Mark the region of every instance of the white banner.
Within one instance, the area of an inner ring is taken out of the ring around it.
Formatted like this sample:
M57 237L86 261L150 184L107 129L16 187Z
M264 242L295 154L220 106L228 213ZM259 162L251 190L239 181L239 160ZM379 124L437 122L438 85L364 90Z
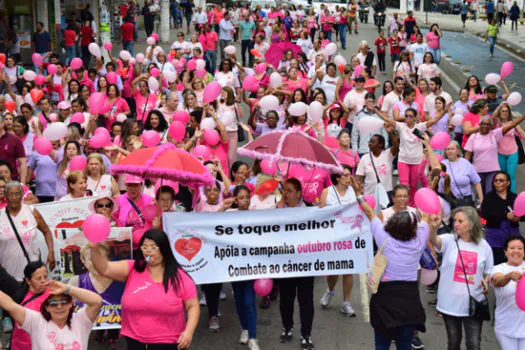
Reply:
M226 282L264 278L280 278L309 276L367 273L373 258L373 247L369 221L356 203L345 206L319 208L315 207L251 211L234 211L222 213L163 213L163 222L165 230L168 234L176 259L198 284Z

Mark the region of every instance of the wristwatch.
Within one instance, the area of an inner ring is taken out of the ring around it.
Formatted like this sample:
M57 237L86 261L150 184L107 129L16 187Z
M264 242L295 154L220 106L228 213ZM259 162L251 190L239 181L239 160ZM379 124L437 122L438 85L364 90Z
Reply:
M365 199L363 195L361 195L357 197L357 202L360 203L364 201L365 201Z

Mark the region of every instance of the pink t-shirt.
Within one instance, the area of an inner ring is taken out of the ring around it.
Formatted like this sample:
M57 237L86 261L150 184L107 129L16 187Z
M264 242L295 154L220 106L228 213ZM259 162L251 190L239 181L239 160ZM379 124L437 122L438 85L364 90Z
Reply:
M472 127L474 127L479 126L480 122L481 119L479 115L469 112L464 115L463 121L463 125L466 121L470 122ZM463 133L462 143L462 147L464 148L470 136L465 133Z
M179 272L177 291L175 292L171 283L166 294L163 283L155 283L151 278L147 268L143 272L139 272L134 269L134 260L128 260L129 273L122 299L122 324L121 335L126 336L143 343L177 343L180 335L184 330L186 325L184 301L195 298L197 294L195 285L192 279L183 271Z
M21 328L27 332L31 336L32 344L31 350L63 350L67 349L76 350L88 349L89 336L93 327L93 322L90 321L84 309L74 313L71 322L71 327L59 328L57 324L51 321L46 321L40 312L26 309L26 314L24 322Z
M339 148L334 151L335 158L342 164L344 164L350 166L354 171L355 173L356 165L360 160L358 152L353 151L350 147L347 151L343 151Z
M157 95L154 93L148 93L147 99L140 93L140 89L138 87L134 93L134 98L136 102L136 117L137 121L141 121L145 122L148 115L151 110L155 109L155 105L157 101Z
M288 177L289 178L293 177L300 181L302 185L302 195L304 200L312 203L316 203L320 200L323 189L332 185L328 171L317 168L308 168L295 164L290 166Z
M130 108L128 104L124 98L120 97L118 97L114 103L113 102L112 107L109 113L109 117L105 119L105 125L108 130L111 130L111 126L116 120L116 116L119 114L126 112L130 110Z
M426 37L428 44L429 48L434 49L439 49L440 47L440 40L439 36L432 32L428 32L426 35Z
M229 147L229 142L223 143L221 140L218 145L213 147L209 146L208 146L212 153L212 159L218 159L220 162L224 172L227 176L229 173L228 153Z
M511 129L510 131L505 134L498 144L498 153L502 154L503 155L511 155L517 152L518 151L518 147L515 139L516 133L515 129Z
M466 143L464 148L465 150L473 153L473 163L474 167L478 173L486 173L500 170L498 158L498 144L503 137L502 131L501 127L493 130L491 130L486 136L479 133L472 134Z

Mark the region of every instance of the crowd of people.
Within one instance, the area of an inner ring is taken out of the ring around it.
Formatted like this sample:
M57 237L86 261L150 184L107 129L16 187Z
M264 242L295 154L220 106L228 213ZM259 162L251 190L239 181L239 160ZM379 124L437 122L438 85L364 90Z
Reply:
M333 12L322 4L319 12L292 5L265 9L216 6L208 10L183 6L187 27L170 46L159 45L157 35L148 27L147 51L134 54L136 11L127 16L121 38L123 49L116 58L108 45L95 46L105 54L93 55L91 21L88 17L79 38L71 22L65 32L66 55L57 55L41 23L35 40L34 71L23 66L15 56L1 54L3 93L0 97L0 305L11 318L4 318L4 329L13 328L12 349L48 349L50 345L86 350L90 332L103 302L99 294L86 290L80 278L68 285L48 280L55 263L52 229L33 205L93 197L89 210L106 217L113 227L132 227L136 244L134 260L111 261L105 243L92 243L81 252L84 264L91 257L87 273L108 284L122 289L122 330L128 349L188 349L197 331L201 305L207 305L209 332L221 331L219 317L219 302L225 298L221 283L204 285L201 292L175 259L161 219L161 212L213 212L344 205L358 202L371 223L374 242L388 261L378 289L369 302L376 349L388 349L394 340L398 349L423 348L419 331L425 331L425 313L419 293L418 272L421 255L430 250L440 277L427 291L437 293L436 310L443 316L449 350L460 349L464 327L466 349L479 349L484 316L469 310L473 299L484 308L489 285L496 293L495 333L503 349L524 349L525 317L513 298L517 283L522 277L525 240L520 236L519 223L522 218L514 214L518 164L523 163L524 114L516 118L511 109L510 93L503 76L497 84L486 85L476 76L469 77L460 91L444 91L440 71L440 42L444 38L437 23L424 35L410 11L403 20L396 12L372 44L361 40L358 51L346 57L336 53L338 45L345 50L347 35L358 34L354 0L346 7L337 5ZM324 145L341 165L341 174L301 164L280 164L278 172L266 173L259 160L248 163L237 156L238 147L264 134L295 128ZM127 175L113 175L110 169L135 151L168 143L196 155L216 181L211 185L198 186ZM261 299L260 308L267 308L278 298L283 328L278 341L291 342L294 332L293 313L296 296L299 300L301 349L314 349L314 277L276 279L273 293ZM240 342L255 350L266 347L257 340L257 311L253 280L231 283L241 327ZM415 207L415 193L423 186L437 193L442 212L431 215ZM339 312L350 317L358 315L350 301L354 275L343 275L342 280L343 303ZM328 308L335 294L339 275L326 277L327 291L317 299L322 308ZM313 118L309 109L297 114L295 106L321 104L322 118ZM39 231L43 234L48 253L46 263L40 262ZM161 210L150 223L142 213L152 203ZM218 82L221 92L211 100L206 86ZM180 113L187 115L181 135L172 131L173 124L181 123ZM431 139L445 134L450 141L438 148ZM372 194L381 205L372 209L363 196ZM386 53L390 54L392 77L374 78L387 73ZM374 131L360 127L371 120L380 124ZM74 45L79 39L83 48L80 63ZM97 135L107 134L111 142L101 145ZM86 159L83 168L73 167L79 156ZM87 306L74 313L74 300ZM115 333L109 333L109 345L115 348ZM151 130L158 136L151 146ZM274 95L271 105L262 101Z

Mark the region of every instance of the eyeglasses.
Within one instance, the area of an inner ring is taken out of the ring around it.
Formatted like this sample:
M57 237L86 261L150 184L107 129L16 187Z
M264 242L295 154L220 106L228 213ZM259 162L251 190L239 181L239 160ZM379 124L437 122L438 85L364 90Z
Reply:
M67 300L65 299L62 299L58 300L54 300L47 302L47 305L51 307L58 307L56 306L61 305L63 306L69 304L67 303L71 303Z
M100 209L105 208L111 208L113 207L113 203L108 203L104 204L96 204L96 207Z
M149 246L143 245L139 248L144 252L149 251L155 251L159 250L159 247L155 245Z
M494 179L494 181L493 179L494 183L503 183L507 181L506 179Z

